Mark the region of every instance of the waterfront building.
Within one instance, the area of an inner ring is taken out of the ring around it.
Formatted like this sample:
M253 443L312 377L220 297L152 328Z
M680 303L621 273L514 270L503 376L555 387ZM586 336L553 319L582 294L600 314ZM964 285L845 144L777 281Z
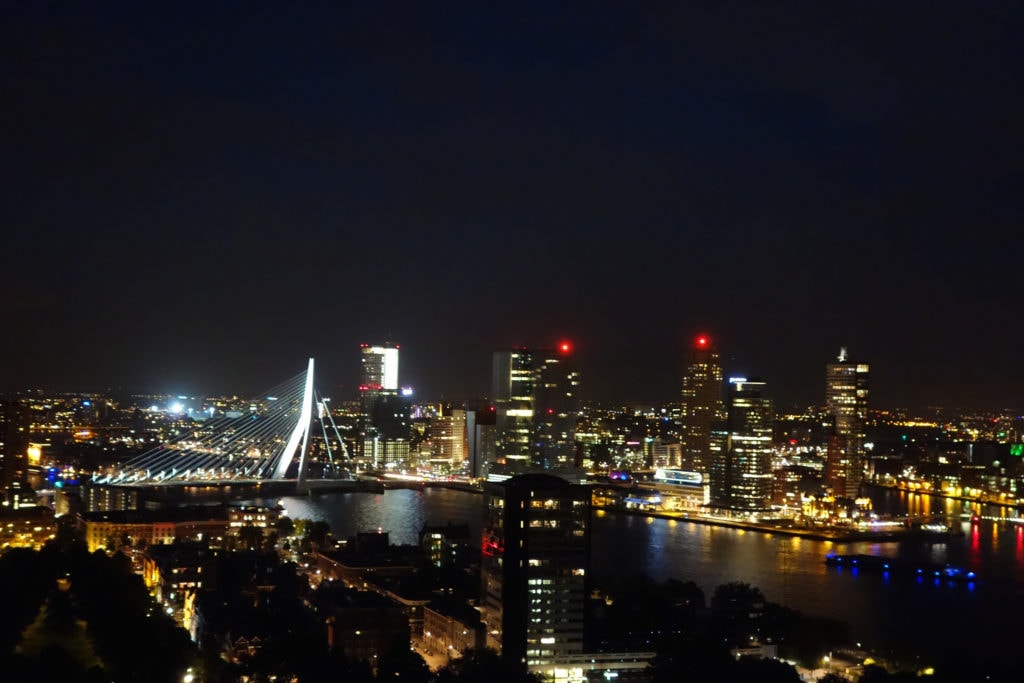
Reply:
M21 504L35 505L34 499L27 495L27 455L29 444L29 426L31 422L29 406L19 400L2 400L0 404L0 499L6 505L15 507Z
M583 653L585 602L589 592L591 489L543 472L514 476L499 484L489 484L485 497L481 567L482 589L481 602L487 634L487 645L501 652L505 661L512 667L525 665L532 671L547 671Z
M410 454L410 419L411 397L399 389L399 347L388 342L382 345L362 344L361 349L361 373L359 391L362 416L358 445L359 455L364 465L376 468L395 466L408 461Z
M526 469L531 457L534 408L533 401L535 377L532 352L524 348L510 351L498 351L493 354L492 392L497 410L497 458L515 472Z
M467 411L463 409L455 409L446 405L441 407L437 414L430 421L430 459L432 465L446 472L462 469L466 462L467 456Z
M573 362L571 343L562 342L554 349L519 349L495 352L493 370L493 395L497 411L498 457L512 472L522 472L532 468L547 469L577 465L576 424L579 414L579 375Z
M113 551L125 546L172 544L177 540L208 542L212 547L221 545L228 534L229 525L227 508L186 507L157 510L114 510L99 512L83 512L78 517L79 525L83 530L89 552L102 549Z
M771 467L773 410L765 381L731 378L729 382L725 428L716 429L716 455L711 467L711 506L728 511L747 513L770 509L774 480Z
M479 478L485 475L495 461L497 452L497 407L493 405L487 405L483 407L466 411L466 418L468 473L471 477Z
M847 349L842 347L836 363L827 363L825 385L828 440L825 473L826 483L837 497L855 498L863 480L866 462L865 437L865 425L867 418L869 386L869 365L852 361L847 356Z
M708 335L698 335L687 352L686 365L682 381L682 398L679 408L680 434L681 449L679 466L683 469L709 474L711 459L711 431L713 423L724 419L723 390L723 376L717 349Z
M561 342L555 350L544 349L534 354L536 381L534 385L534 412L532 464L544 469L579 465L575 437L576 425L579 414L579 375L574 366L571 345L567 342Z

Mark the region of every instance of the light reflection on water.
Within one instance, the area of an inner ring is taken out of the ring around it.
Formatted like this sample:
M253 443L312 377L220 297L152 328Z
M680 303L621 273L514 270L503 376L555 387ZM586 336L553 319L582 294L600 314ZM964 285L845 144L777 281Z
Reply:
M1024 582L1024 530L1010 523L985 521L975 526L961 519L962 505L955 501L922 502L890 493L880 504L938 513L963 528L965 535L945 543L862 543L842 544L633 515L598 512L592 519L592 572L597 578L647 575L659 581L671 578L695 581L709 598L715 587L733 580L759 587L768 599L811 614L840 619L850 624L856 639L869 644L883 640L907 644L926 654L948 654L950 642L975 654L1000 658L1016 651L1016 613L1010 606L1020 604ZM480 534L483 500L478 494L431 487L423 490L389 490L386 494L340 493L280 499L292 517L327 520L336 538L346 538L360 531L386 531L393 543L417 543L419 530L426 524L467 523L474 537ZM901 557L909 560L963 565L977 572L983 581L975 586L916 581L826 567L823 556L831 551Z

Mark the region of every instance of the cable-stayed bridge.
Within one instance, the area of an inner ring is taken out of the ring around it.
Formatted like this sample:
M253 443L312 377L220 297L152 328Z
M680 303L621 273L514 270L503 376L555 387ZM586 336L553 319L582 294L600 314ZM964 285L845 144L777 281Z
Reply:
M121 468L94 479L97 484L132 486L164 486L188 484L250 483L280 480L295 480L301 488L305 480L311 439L322 436L328 467L338 471L349 466L350 459L333 418L314 386L314 359L310 358L307 370L251 400L249 413L199 420L182 434L131 459ZM337 444L336 453L331 450L331 441ZM315 429L321 430L321 434L310 434Z

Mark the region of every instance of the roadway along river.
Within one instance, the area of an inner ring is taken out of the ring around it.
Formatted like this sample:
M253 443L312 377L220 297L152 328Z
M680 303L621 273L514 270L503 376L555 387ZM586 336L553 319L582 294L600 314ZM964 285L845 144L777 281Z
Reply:
M840 544L626 514L594 512L592 573L597 577L645 574L660 581L670 577L695 581L709 598L716 585L737 580L760 588L768 599L811 614L843 620L851 626L855 638L868 646L890 643L909 647L926 656L947 655L958 649L973 657L1008 659L1017 655L1019 621L1018 610L1024 601L1024 526L1007 521L984 520L975 526L961 519L962 503L911 494L876 490L876 510L940 515L963 528L965 535L940 544L916 541ZM392 543L418 543L418 532L425 524L468 523L475 536L480 534L482 496L438 487L421 490L390 490L385 493L334 493L280 499L290 517L327 520L336 538L346 538L360 531L387 531ZM965 566L976 572L982 581L972 586L886 578L876 574L851 575L850 571L826 567L824 557L829 550L882 555ZM1012 512L974 509L978 512L1013 516Z

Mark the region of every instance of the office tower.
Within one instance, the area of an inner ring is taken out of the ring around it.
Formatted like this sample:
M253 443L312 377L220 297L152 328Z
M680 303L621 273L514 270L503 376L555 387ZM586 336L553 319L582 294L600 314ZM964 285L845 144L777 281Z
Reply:
M450 471L461 469L466 462L467 456L467 411L463 409L454 409L449 405L444 405L430 423L430 438L431 462L435 465L441 466Z
M866 456L864 447L869 387L869 365L849 360L846 347L842 347L836 363L829 363L826 367L826 410L829 432L828 450L826 456L826 482L836 496L855 498L863 480Z
M545 473L532 473L513 477L499 484L489 484L485 496L481 570L484 616L487 633L487 645L501 651L504 661L511 667L525 665L535 671L583 653L584 608L589 586L591 489Z
M492 390L497 412L497 425L498 433L497 458L515 471L525 470L531 459L533 430L535 376L532 352L524 348L494 353Z
M359 388L362 416L359 452L364 464L376 467L399 464L408 460L410 443L410 421L409 412L411 400L398 391L398 372L399 348L387 342L383 345L362 344L361 349L361 380Z
M542 350L534 354L536 377L534 385L534 413L532 465L545 469L578 465L575 434L579 411L579 375L574 366L571 345L567 342L561 342L555 350Z
M513 472L522 472L531 469L547 469L578 464L575 433L579 410L579 375L573 362L572 345L562 341L555 349L532 350L525 348L494 353L493 378L493 395L497 412L497 458Z
M766 384L762 381L733 378L729 380L726 408L726 420L722 428L715 427L716 455L711 464L711 506L721 509L741 513L769 510L773 485L773 476L771 468L773 411Z
M466 422L468 457L468 472L471 477L477 478L485 476L487 472L495 461L497 444L497 408L492 404L473 410L467 410L466 417Z
M398 374L399 348L390 344L379 346L372 346L364 343L361 347L361 390L364 386L368 390L398 391Z
M29 408L18 400L0 400L0 499L9 501L14 492L22 490L27 484L27 452L29 445L29 431L30 419Z
M712 424L725 418L722 398L723 388L723 378L718 353L711 339L704 334L695 338L687 354L686 365L682 383L682 397L680 410L681 469L695 471L706 475L709 471L711 454L710 439Z

